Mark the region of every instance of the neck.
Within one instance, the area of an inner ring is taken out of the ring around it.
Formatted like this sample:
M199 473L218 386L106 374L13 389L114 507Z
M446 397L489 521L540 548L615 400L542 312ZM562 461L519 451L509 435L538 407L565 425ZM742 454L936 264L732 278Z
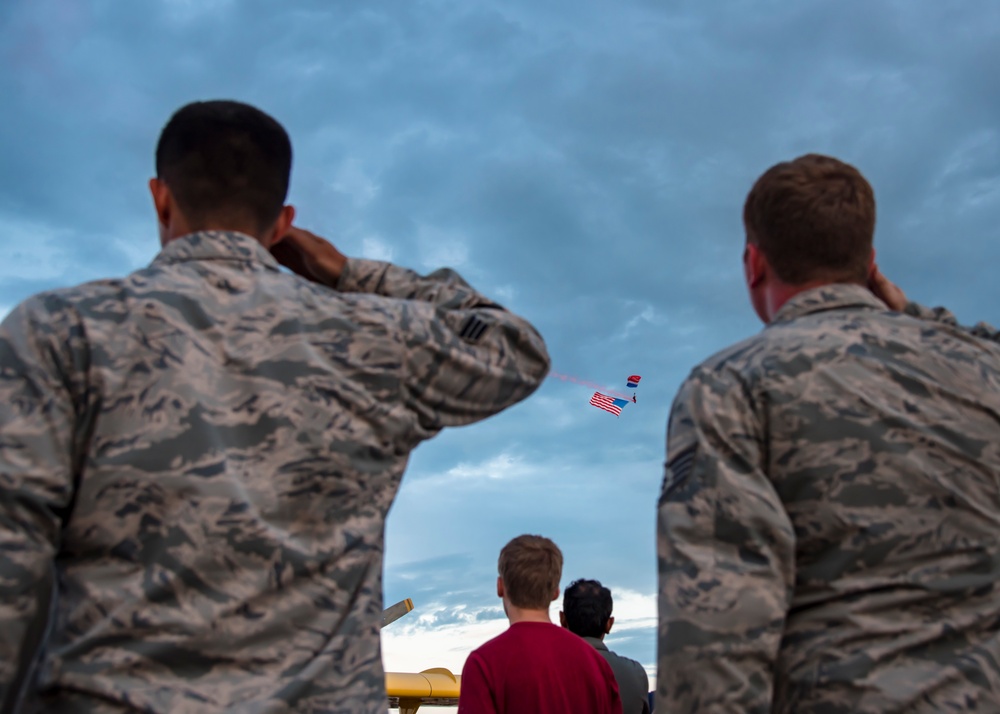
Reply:
M161 222L161 245L165 246L173 241L193 233L208 231L231 232L241 233L255 239L269 249L271 242L270 237L266 232L262 235L258 229L241 225L236 225L230 222L208 222L204 224L192 225L185 220L181 219L172 222L170 226L164 227Z
M506 611L508 619L511 625L521 622L538 622L551 623L548 609L535 609L519 608L507 602L506 605Z
M764 306L766 313L766 323L770 323L778 312L790 299L803 292L816 288L838 283L834 281L821 279L793 285L777 281L769 284L764 294Z

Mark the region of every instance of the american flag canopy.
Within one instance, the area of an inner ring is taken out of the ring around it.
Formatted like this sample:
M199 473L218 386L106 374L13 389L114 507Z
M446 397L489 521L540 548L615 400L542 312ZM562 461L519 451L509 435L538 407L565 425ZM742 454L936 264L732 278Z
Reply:
M599 392L595 392L593 396L590 400L590 404L601 409L616 415L620 416L622 409L628 402L626 399L616 398L603 394Z

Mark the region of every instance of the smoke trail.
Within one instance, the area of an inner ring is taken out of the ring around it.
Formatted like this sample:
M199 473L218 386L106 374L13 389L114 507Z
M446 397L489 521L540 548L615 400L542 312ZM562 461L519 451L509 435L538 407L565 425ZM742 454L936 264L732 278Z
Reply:
M585 380L569 375L562 374L551 370L548 377L558 379L565 382L569 382L592 388L604 394L617 397L631 400L632 396L593 382Z

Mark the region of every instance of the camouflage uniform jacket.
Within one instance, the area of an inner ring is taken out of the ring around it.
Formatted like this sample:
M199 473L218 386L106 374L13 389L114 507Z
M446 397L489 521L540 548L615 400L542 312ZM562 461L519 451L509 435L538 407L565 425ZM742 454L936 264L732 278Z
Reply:
M424 277L384 262L350 259L335 291L281 271L272 256L253 239L237 233L202 232L170 242L148 268L126 277L38 295L18 306L0 326L0 697L5 710L66 712L386 712L379 639L384 523L412 448L444 428L482 420L525 398L541 383L549 364L544 342L529 323L478 294L450 269Z
M763 332L714 356L693 370L674 401L668 432L668 461L658 508L659 624L657 711L824 714L915 712L1000 712L1000 349L998 332L985 324L963 330L947 311L908 306L905 314L893 312L861 286L830 285L793 296Z

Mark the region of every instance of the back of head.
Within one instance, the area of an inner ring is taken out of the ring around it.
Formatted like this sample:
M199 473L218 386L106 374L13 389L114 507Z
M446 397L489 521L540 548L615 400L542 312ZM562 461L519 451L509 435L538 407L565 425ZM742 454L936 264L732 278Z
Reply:
M756 182L744 203L744 222L748 241L758 246L781 281L791 286L817 281L866 283L872 248L876 214L873 190L867 181L855 167L831 157L811 154L770 167Z
M565 589L563 599L563 610L567 629L581 637L601 638L606 632L607 624L612 614L613 602L610 590L597 581L580 579L573 582Z
M156 150L156 170L158 178L167 184L179 208L194 229L209 227L251 226L262 232L278 218L287 195L292 157L291 143L283 127L269 115L249 105L232 101L208 101L188 104L176 112L163 129Z
M564 557L554 542L547 538L535 535L521 535L510 541L501 551L498 563L499 574L503 581L505 593L511 604L522 609L547 610L558 591Z

